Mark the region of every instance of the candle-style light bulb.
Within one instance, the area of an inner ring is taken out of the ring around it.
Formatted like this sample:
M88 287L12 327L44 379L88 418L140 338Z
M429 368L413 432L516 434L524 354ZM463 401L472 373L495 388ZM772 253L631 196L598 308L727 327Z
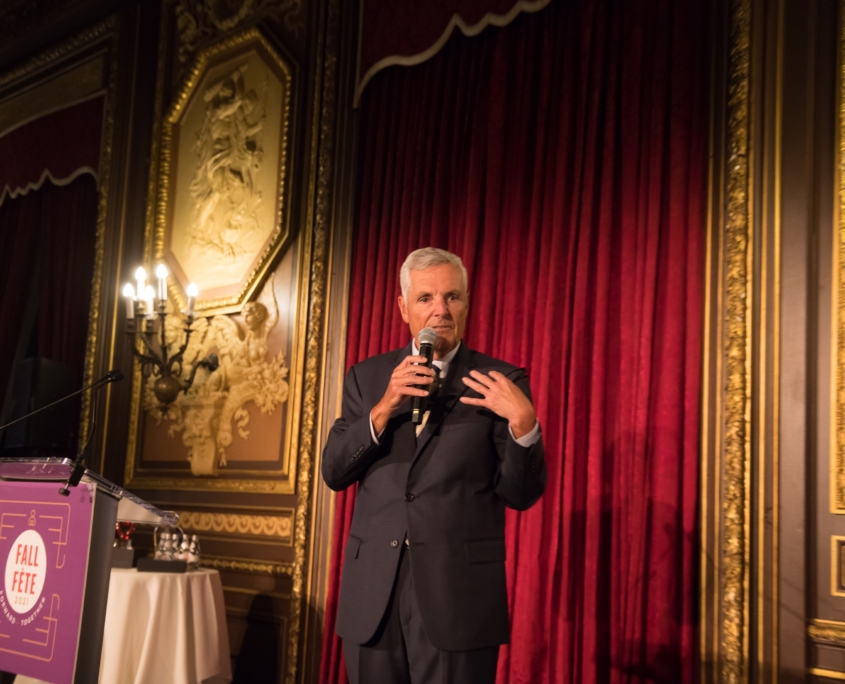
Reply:
M198 289L196 283L190 283L187 289L187 293L188 297L187 302L186 312L188 316L193 316L196 299L198 295Z
M146 286L146 272L143 267L139 267L135 273L135 277L137 285L136 291L139 298L143 298L146 291L145 284Z
M126 301L126 315L128 321L134 319L134 313L135 291L131 284L127 283L123 289L123 295Z
M154 301L155 293L153 288L151 285L147 285L144 292L144 296L146 311L147 316L153 316L154 312Z
M165 302L167 298L167 282L168 270L164 264L159 264L156 268L155 274L158 280L158 297L161 303Z

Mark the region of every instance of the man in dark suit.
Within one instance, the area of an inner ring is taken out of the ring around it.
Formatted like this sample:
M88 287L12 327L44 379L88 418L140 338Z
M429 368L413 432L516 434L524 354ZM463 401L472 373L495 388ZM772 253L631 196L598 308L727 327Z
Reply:
M524 511L536 502L545 488L546 472L542 442L524 370L468 349L461 341L468 310L466 271L457 255L430 247L412 252L401 269L399 307L414 340L405 348L367 359L351 368L345 381L342 414L333 426L323 454L322 471L326 483L335 491L359 483L349 539L346 546L336 631L343 638L345 659L352 684L430 683L479 684L494 683L499 645L508 641L509 631L505 571L505 506ZM434 369L422 368L416 340L424 326L435 329ZM428 399L426 416L421 430L411 422L411 397L430 395L416 385L437 386Z

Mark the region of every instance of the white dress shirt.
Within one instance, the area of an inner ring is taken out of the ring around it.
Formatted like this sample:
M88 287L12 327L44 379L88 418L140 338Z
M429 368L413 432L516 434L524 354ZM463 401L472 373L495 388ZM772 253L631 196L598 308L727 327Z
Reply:
M510 425L508 427L509 433L516 443L522 447L529 447L536 443L540 438L540 430L539 421L535 421L535 424L531 431L519 438L515 437ZM435 359L431 362L439 369L440 377L444 379L448 371L449 365L457 353L462 343L460 341L457 346L441 359ZM371 413L370 416L370 429L373 440L377 445L384 431L383 429L378 436L375 433ZM415 339L412 343L412 355L418 355L419 351Z

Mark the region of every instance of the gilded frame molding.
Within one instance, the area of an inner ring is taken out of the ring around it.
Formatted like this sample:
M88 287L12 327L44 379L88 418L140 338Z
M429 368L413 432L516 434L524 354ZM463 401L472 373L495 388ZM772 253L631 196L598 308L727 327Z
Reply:
M704 348L700 495L702 500L701 603L701 678L704 683L744 684L749 681L750 664L751 586L752 444L753 308L756 295L753 291L754 225L752 190L754 185L751 104L752 0L731 0L725 5L728 36L724 103L714 90L711 111L711 159L709 195L705 336L709 343ZM718 85L721 66L715 57L711 77Z
M166 258L166 236L170 221L170 209L175 199L171 186L174 157L174 130L179 124L191 97L207 72L217 58L236 54L240 50L256 44L268 55L275 66L285 76L282 82L284 96L281 114L278 178L276 190L278 206L269 243L260 255L258 263L250 272L237 295L207 300L198 299L196 309L200 315L205 316L238 312L256 293L265 280L282 247L287 241L290 234L289 167L289 154L291 134L291 105L293 74L290 66L257 28L251 28L214 44L198 53L189 70L163 121L159 148L158 187L155 218L154 256L157 261ZM169 280L169 293L180 310L186 307L186 294L177 284L176 277Z
M830 469L830 509L832 514L845 514L845 20L840 2L838 85L837 153L835 186L837 193L837 203L834 220L833 278L832 315L834 323L832 327L832 350L834 374L831 390L831 437L832 443Z
M750 79L752 11L751 0L732 0L730 11L730 42L727 109L728 123L726 188L727 194L723 244L724 256L724 305L723 314L724 336L724 403L722 421L724 433L721 504L723 525L721 538L720 631L721 650L718 669L721 681L727 684L737 684L748 681L749 631L751 400L752 285L751 281L753 249L752 240L751 166Z

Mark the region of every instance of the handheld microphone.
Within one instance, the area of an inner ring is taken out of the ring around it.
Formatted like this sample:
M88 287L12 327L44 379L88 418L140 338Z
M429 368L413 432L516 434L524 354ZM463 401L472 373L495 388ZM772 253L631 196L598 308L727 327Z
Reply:
M433 328L427 327L420 331L418 337L419 355L425 357L427 361L422 365L431 369L434 351L434 347L437 341L437 333ZM414 396L412 399L412 422L415 426L421 424L426 410L427 401L427 397ZM430 385L415 385L419 389L430 390Z

